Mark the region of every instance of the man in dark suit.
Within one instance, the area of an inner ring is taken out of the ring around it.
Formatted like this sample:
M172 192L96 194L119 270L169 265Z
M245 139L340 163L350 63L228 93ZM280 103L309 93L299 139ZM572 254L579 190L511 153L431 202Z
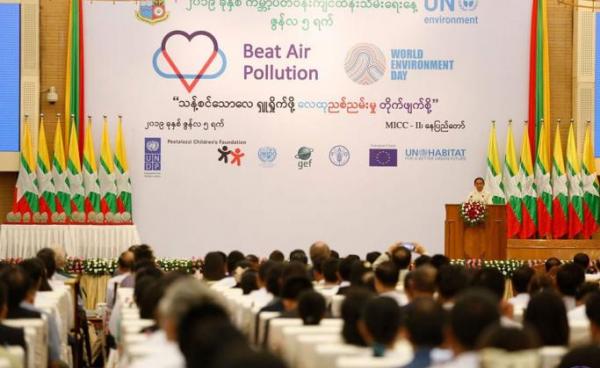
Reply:
M38 312L22 308L21 304L31 292L35 293L36 285L32 285L32 281L19 266L10 266L4 270L0 276L0 281L6 285L7 295L8 300L7 303L8 310L6 318L11 319L40 319L42 315Z
M6 316L8 310L7 305L7 300L6 288L4 284L0 283L0 346L21 346L25 351L26 346L23 329L10 327L3 324L1 322Z

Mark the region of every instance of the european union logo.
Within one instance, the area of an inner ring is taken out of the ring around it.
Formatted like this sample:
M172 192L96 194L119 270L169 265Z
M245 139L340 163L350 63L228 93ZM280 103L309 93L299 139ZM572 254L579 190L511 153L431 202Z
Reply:
M397 149L369 149L369 166L374 167L397 167Z

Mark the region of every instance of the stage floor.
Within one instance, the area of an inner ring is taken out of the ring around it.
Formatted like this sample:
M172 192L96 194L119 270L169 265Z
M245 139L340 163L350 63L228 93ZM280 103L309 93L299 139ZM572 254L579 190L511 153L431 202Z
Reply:
M562 260L572 259L575 254L580 252L588 254L591 259L600 259L600 239L580 240L532 240L508 239L507 250L507 259L529 260L538 259L546 259L550 257L556 257Z

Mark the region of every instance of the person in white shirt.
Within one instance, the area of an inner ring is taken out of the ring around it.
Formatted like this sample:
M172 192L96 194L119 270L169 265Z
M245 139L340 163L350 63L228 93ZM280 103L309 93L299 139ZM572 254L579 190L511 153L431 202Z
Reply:
M534 276L535 272L531 267L527 266L523 266L515 270L511 278L511 282L513 289L513 298L508 299L508 303L513 305L514 310L523 310L526 308L530 298L528 291L529 283L533 276Z
M477 177L474 181L474 185L475 189L471 192L467 198L467 202L481 202L485 204L493 204L492 197L491 193L485 190L485 180L481 177Z
M106 293L106 297L105 301L109 310L114 306L115 298L115 291L118 286L126 277L130 275L133 264L134 258L132 251L126 251L122 252L118 259L117 264L118 267L115 276L108 280Z
M266 261L259 266L257 277L257 283L258 289L250 292L249 297L252 301L252 307L259 309L265 306L273 299L273 295L268 291L266 287L267 283L267 276L270 270L276 263L272 261Z
M405 294L397 290L396 287L398 283L399 273L397 268L393 262L388 261L380 264L374 271L375 277L375 289L379 296L392 298L397 302L399 306L403 306L407 304L408 300Z
M589 320L590 324L590 333L593 344L600 344L600 291L595 291L590 294L587 299L586 304L586 314Z
M338 272L340 261L334 258L330 258L321 262L321 268L323 276L323 283L317 286L316 289L328 299L337 294L340 286L340 281Z

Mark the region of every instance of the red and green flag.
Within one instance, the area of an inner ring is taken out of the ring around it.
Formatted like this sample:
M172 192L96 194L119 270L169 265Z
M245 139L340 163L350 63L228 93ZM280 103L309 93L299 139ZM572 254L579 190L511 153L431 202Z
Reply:
M522 219L520 235L522 239L532 238L536 233L537 221L537 196L535 191L534 178L534 173L529 140L527 125L524 130L523 137L519 169L519 186L522 196Z
M489 137L487 159L487 166L485 182L486 182L486 189L491 193L493 204L505 204L505 197L502 182L501 168L498 153L496 135L496 129L495 122L492 122L492 127Z
M92 129L91 118L89 118L88 124L85 130L84 152L83 155L82 166L83 184L85 192L85 211L87 215L88 222L99 222L97 216L100 212L100 191L96 161L93 139L92 138Z
M25 119L20 158L20 165L15 190L15 195L13 203L12 216L16 216L13 220L16 222L30 223L33 219L33 215L39 211L39 204L36 174L36 164L32 147L30 125L27 115Z
M69 13L67 39L67 52L65 90L65 116L68 117L72 115L75 117L73 127L75 128L79 152L83 151L85 113L84 96L84 59L83 14L83 0L69 0ZM67 128L67 137L71 137L71 124Z
M56 193L56 210L63 222L71 213L71 196L67 176L63 137L60 120L59 120L56 128L54 142L54 149L52 163L52 175Z
M101 146L101 151L99 173L99 177L101 201L101 212L105 215L105 219L110 222L114 222L114 214L117 213L117 189L115 181L115 171L113 157L110 146L109 137L109 126L106 116L104 117L103 132Z
M120 115L119 117L117 131L115 142L114 158L116 183L117 189L117 202L118 210L121 215L124 222L130 222L132 219L132 189L128 166L127 155L125 142L122 131L122 120Z
M506 150L503 168L502 180L507 204L507 234L509 238L516 237L520 232L522 217L522 201L521 194L518 183L518 174L519 166L517 161L512 128L512 123L509 123L507 137Z
M38 135L37 168L37 178L39 197L39 211L41 214L40 222L48 222L56 211L56 192L53 180L50 161L48 151L43 116L41 114L40 119Z
M597 231L600 220L600 197L599 195L600 187L598 182L595 161L591 122L586 125L583 151L582 170L581 174L583 191L583 208L584 220L582 232L585 239L589 238Z
M565 164L562 150L562 146L559 125L557 125L554 142L552 178L553 202L552 230L553 238L558 239L563 237L567 234L568 224L568 206L569 196L567 184L567 178L565 168Z
M537 194L537 224L538 236L544 238L551 235L552 231L552 206L553 196L550 178L550 168L549 146L547 143L545 134L540 134L537 149L535 165L535 190ZM544 131L546 125L543 120L541 123L541 130Z
M67 163L67 183L69 187L71 195L71 215L70 217L72 221L80 223L85 221L85 193L83 185L83 179L81 171L81 164L79 150L79 146L76 128L71 127L69 137L69 151ZM74 116L71 116L71 125L74 125Z
M581 180L581 173L579 159L577 153L573 123L571 123L569 129L567 144L567 163L566 167L568 183L569 200L568 209L568 237L572 239L580 233L583 229L584 218L583 213L583 192Z

